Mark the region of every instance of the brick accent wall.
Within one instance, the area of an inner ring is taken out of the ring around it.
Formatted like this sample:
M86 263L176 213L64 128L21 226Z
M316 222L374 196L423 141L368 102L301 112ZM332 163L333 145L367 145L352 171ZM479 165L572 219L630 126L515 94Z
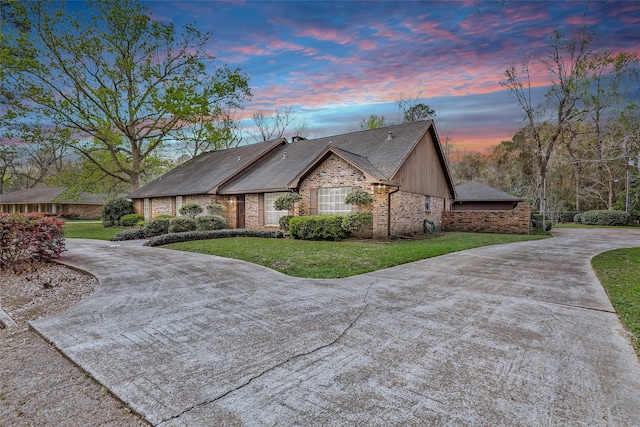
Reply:
M303 199L298 203L297 212L301 215L309 215L310 209L309 203L310 199L310 191L312 188L325 187L336 187L345 186L356 187L369 190L372 185L366 182L364 173L354 167L350 164L334 154L332 154L323 162L308 176L299 184L299 192Z
M526 234L530 233L530 220L531 210L528 202L519 202L517 206L512 210L485 210L463 211L447 211L443 213L443 230L448 231L479 232L495 233Z
M100 219L102 216L102 205L75 204L62 204L62 210L61 214L70 216L75 218L82 219Z
M250 229L254 229L265 228L259 225L260 221L259 216L259 194L246 194L245 197L245 224L246 228Z

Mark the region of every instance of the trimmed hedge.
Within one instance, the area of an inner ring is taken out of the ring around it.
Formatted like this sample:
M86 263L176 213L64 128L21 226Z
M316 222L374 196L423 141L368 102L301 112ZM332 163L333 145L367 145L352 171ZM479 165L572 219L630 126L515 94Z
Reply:
M111 241L123 241L130 240L145 239L146 237L143 228L136 228L134 229L121 231L111 238Z
M542 232L543 224L543 215L541 214L532 214L531 217L531 226L534 231L538 232ZM543 231L550 231L552 227L552 222L548 215L547 214L546 221L546 230Z
M145 245L148 246L160 246L175 243L198 240L203 240L219 238L242 237L278 238L283 238L282 232L275 230L262 230L240 229L224 229L222 230L195 231L165 234L151 238Z
M285 215L279 218L279 227L280 229L288 232L289 230L289 223L290 219L294 216L287 215Z
M195 218L196 224L196 230L200 231L213 230L217 230L224 229L228 223L227 219L219 215L206 215Z
M180 217L174 218L169 220L169 224L168 233L178 233L182 232L195 231L197 226L195 219L187 217Z
M146 223L143 227L144 236L148 238L168 233L170 224L171 218L153 218Z
M121 217L120 220L120 225L123 226L132 227L143 221L144 221L144 216L139 214L131 213L133 214L128 214Z
M608 210L591 210L593 211L588 211L581 214L577 214L574 218L575 223L590 225L613 226L622 226L629 225L631 220L631 214L622 211Z
M202 208L199 204L194 202L189 202L191 203L186 203L181 206L179 210L179 213L190 218L194 218L198 215L203 212Z
M312 240L330 240L339 241L348 236L346 231L342 228L343 215L317 215L315 216L296 216L289 219L289 229L291 237L295 239Z

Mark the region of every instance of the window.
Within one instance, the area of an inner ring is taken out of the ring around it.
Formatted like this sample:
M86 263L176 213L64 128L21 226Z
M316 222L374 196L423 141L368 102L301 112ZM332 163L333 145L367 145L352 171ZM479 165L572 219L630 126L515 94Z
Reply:
M145 198L143 204L143 209L145 221L151 218L150 215L150 200L147 198Z
M177 216L181 216L180 212L179 211L183 204L183 197L181 196L176 196L175 201L175 215Z
M320 187L318 190L318 194L317 201L319 214L345 214L351 212L351 205L343 203L346 197L353 189L350 187Z
M280 196L287 194L283 192L277 193L264 193L264 206L265 226L278 226L280 218L288 214L288 210L276 210L273 206L275 199Z
M425 212L430 212L430 196L425 196Z

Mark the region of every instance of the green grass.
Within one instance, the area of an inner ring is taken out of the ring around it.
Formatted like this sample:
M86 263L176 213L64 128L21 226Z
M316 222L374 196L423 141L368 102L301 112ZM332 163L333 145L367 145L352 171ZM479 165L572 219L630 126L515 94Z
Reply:
M64 232L65 238L80 238L104 240L110 240L116 233L129 228L123 227L112 227L104 228L101 221L94 221L90 222L86 221L65 221Z
M476 247L495 244L539 239L549 237L542 235L512 235L469 233L446 233L437 237L427 239L390 241L352 241L332 242L285 239L235 238L206 240L178 243L164 246L171 249L215 255L243 260L265 266L291 276L311 278L336 278L352 276L418 260Z
M632 248L609 251L598 255L592 259L592 265L600 281L605 289L623 324L634 335L634 345L637 352L639 351L638 342L640 338L640 248Z

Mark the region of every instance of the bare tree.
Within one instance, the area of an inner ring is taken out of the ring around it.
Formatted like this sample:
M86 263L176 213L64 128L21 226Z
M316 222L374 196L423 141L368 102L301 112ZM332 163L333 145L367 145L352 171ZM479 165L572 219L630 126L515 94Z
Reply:
M563 142L562 137L572 123L582 118L586 110L579 102L588 84L586 73L588 62L592 53L589 48L593 35L585 30L580 31L569 38L565 37L560 31L556 30L553 35L546 55L537 59L526 55L519 68L514 64L505 71L506 78L499 83L513 94L525 114L528 129L533 141L539 180L537 184L537 189L540 212L545 213L546 180L548 164L557 145ZM531 70L538 65L542 65L547 73L550 86L543 101L535 99L532 92Z
M252 119L258 131L254 135L255 141L268 141L273 139L282 138L287 129L297 118L291 106L277 109L272 113L260 110L252 115Z

